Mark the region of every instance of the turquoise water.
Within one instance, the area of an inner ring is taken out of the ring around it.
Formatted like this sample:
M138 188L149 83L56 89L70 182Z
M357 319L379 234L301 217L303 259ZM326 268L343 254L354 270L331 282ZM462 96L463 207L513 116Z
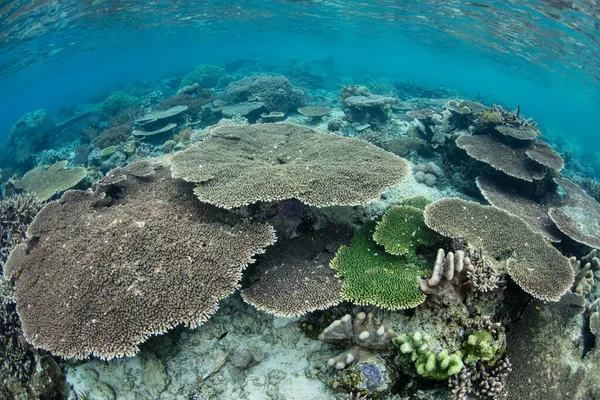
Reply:
M480 1L200 0L196 1L0 0L0 400L424 400L600 400L600 3L596 0Z
M443 86L458 90L471 98L479 93L496 103L515 107L519 104L549 132L582 143L597 139L598 129L593 117L600 109L599 84L598 2L586 1L467 2L419 1L244 1L160 2L141 3L132 1L62 2L3 2L0 38L0 89L4 98L0 109L0 132L6 133L21 114L39 107L55 111L70 101L86 102L117 87L137 80L156 79L185 71L200 63L222 63L242 58L258 58L265 67L284 68L294 58L308 61L324 57L334 57L334 66L326 80L345 74L349 78L369 76L410 79L429 86Z

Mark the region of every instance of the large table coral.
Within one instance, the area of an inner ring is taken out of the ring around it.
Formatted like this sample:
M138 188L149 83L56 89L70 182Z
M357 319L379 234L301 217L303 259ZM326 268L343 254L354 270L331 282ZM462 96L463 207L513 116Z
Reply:
M142 162L112 172L97 184L95 191L68 191L60 200L49 203L41 210L28 230L28 240L13 250L5 267L5 278L15 280L15 298L25 338L36 347L46 349L59 356L83 358L91 354L105 359L135 354L139 344L154 334L159 334L179 324L195 327L200 325L216 311L219 300L237 289L243 268L253 261L253 257L276 239L273 230L269 225L245 221L230 212L199 202L193 194L193 185L170 178L167 167Z
M207 139L173 156L171 161L173 177L196 183L195 193L201 201L229 209L262 201L276 201L294 198L306 204L319 207L335 205L360 205L376 200L385 189L401 183L410 171L409 163L395 155L363 141L320 132L294 124L283 123L279 124L259 124L244 126L224 126L214 129Z
M447 237L463 239L476 248L481 248L484 254L490 261L494 259L499 269L506 268L512 279L527 292L539 299L557 301L572 286L574 279L574 272L567 258L562 256L560 252L548 244L542 235L531 230L523 220L497 208L455 198L445 198L425 207L425 223L433 230Z

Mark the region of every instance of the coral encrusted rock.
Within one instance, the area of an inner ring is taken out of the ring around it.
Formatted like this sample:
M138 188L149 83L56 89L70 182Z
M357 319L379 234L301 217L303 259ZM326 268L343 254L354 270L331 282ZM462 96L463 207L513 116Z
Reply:
M67 159L56 163L50 166L43 165L27 172L22 179L15 181L14 186L17 189L24 190L34 195L40 201L46 201L66 190L74 187L80 183L87 175L87 168L77 167L66 169L68 163Z
M410 171L410 166L405 160L363 141L320 132L294 124L283 123L279 124L258 124L243 126L223 126L215 128L209 137L172 157L172 176L197 184L194 191L200 200L220 207L229 209L262 201L276 201L294 198L306 204L319 207L335 205L362 205L377 199L384 190L403 181Z
M477 203L456 198L445 198L425 207L425 223L433 230L445 236L464 240L475 248L482 249L483 255L490 261L497 263L497 270L506 269L513 280L523 289L535 297L543 300L556 301L569 290L574 280L574 272L568 260L556 249L549 245L543 236L532 231L523 220L493 206L483 206Z
M334 225L324 229L290 239L279 241L258 258L256 268L249 274L248 279L250 283L242 292L243 299L248 303L259 309L278 316L287 317L299 316L318 309L325 309L335 305L342 301L341 295L342 283L329 266L338 248L352 239L353 231L347 227Z
M237 103L249 101L258 101L263 103L268 111L277 111L286 113L304 105L306 101L304 93L300 90L293 87L289 80L285 76L269 75L255 75L229 84L225 89L224 96L224 100L230 103Z
M39 212L27 231L28 239L12 251L4 270L4 278L14 280L17 311L21 319L25 339L35 346L66 358L83 358L91 354L106 359L135 354L139 345L151 335L160 334L179 324L197 328L217 310L219 300L237 289L244 268L275 239L274 230L268 225L245 221L229 212L200 202L193 194L193 185L179 180L171 179L168 167L160 164L152 165L147 162L140 162L112 172L97 184L94 191L69 191L58 200L49 203Z

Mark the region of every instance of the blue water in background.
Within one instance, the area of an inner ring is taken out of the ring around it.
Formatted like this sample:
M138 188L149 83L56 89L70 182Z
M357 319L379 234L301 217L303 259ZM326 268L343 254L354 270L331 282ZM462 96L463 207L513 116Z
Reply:
M349 84L365 84L368 79L386 78L415 80L424 85L457 89L468 99L480 95L503 106L520 104L525 116L534 118L546 134L560 136L575 144L585 144L587 149L600 145L598 121L600 110L600 4L593 0L498 1L474 3L454 1L284 1L269 0L180 2L162 0L149 2L95 0L54 2L40 1L0 1L0 138L7 135L15 121L24 113L40 108L57 111L71 101L85 102L107 95L119 86L142 80L182 76L199 63L221 64L241 58L254 58L275 71L290 64L292 59L311 60L330 56L335 68L329 74L346 76Z

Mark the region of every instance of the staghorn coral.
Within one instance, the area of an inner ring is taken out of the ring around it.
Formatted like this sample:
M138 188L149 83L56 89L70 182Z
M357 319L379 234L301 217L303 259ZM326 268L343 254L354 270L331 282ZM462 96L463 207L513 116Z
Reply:
M559 251L549 245L541 234L533 233L524 221L497 208L455 198L447 198L428 205L425 209L425 222L430 228L447 237L460 238L477 248L481 248L485 257L490 261L495 263L495 270L506 269L513 280L524 290L537 298L556 302L571 287L574 277L573 270L567 258L561 255Z
M87 170L82 167L76 167L69 169L65 169L68 163L66 159L50 166L44 165L27 172L22 179L15 181L14 186L16 189L23 190L33 195L40 201L46 201L66 190L74 187L84 180L87 175Z
M259 309L278 316L289 317L299 316L320 309L326 309L341 302L341 294L342 282L335 275L329 264L338 248L349 241L352 236L352 231L345 227L335 225L312 233L291 239L279 241L258 258L257 265L248 275L247 279L250 283L242 292L243 300Z
M354 319L348 314L340 319L335 321L330 325L319 335L319 339L328 343L346 346L347 350L335 357L328 360L328 366L335 366L336 369L342 369L365 356L365 353L392 351L392 340L396 335L393 331L374 319L372 313L367 314L362 311L356 315Z
M275 240L273 229L265 224L247 222L229 212L199 202L192 192L193 185L169 178L168 166L138 162L119 170L112 171L90 191L69 191L58 201L48 203L38 214L28 230L28 240L15 248L10 255L4 271L5 278L15 280L15 298L25 339L36 347L46 349L62 357L84 358L90 354L106 359L135 354L139 344L154 334L159 334L179 324L195 327L200 325L216 311L219 300L236 290L244 267L253 261L253 256Z
M319 132L295 124L283 123L279 124L259 124L243 126L223 126L215 128L209 137L172 157L172 176L197 183L194 191L200 200L228 209L262 201L275 201L294 198L306 204L319 207L334 205L358 205L367 203L379 197L384 190L401 182L411 170L406 161L363 141Z
M425 207L419 208L409 205L394 205L387 210L380 221L377 225L373 238L376 243L384 247L387 253L398 255L403 255L411 251L415 252L418 246L432 246L442 240L442 237L427 227L424 222L423 209Z
M577 185L565 178L554 178L554 182L561 187L568 193L564 200L565 204L561 206L553 207L549 208L549 215L552 220L557 226L559 230L572 239L578 242L594 248L600 248L600 204L596 201Z
M424 261L411 251L402 257L398 257L387 253L373 241L374 223L367 223L359 231L352 240L350 246L341 246L332 262L331 266L343 281L342 298L359 305L375 305L379 307L393 310L413 308L425 301L425 296L419 289L418 281L426 268Z
M516 178L531 182L542 179L545 175L543 167L528 157L526 153L527 147L512 147L505 144L498 140L492 135L487 134L483 135L461 135L456 140L456 145L460 148L466 151L469 156L477 160L485 163L497 170Z
M543 205L536 201L523 196L514 185L505 184L489 175L482 175L476 178L477 186L485 199L492 205L523 219L531 230L542 234L547 239L553 242L561 242L561 233L548 215L548 206Z

